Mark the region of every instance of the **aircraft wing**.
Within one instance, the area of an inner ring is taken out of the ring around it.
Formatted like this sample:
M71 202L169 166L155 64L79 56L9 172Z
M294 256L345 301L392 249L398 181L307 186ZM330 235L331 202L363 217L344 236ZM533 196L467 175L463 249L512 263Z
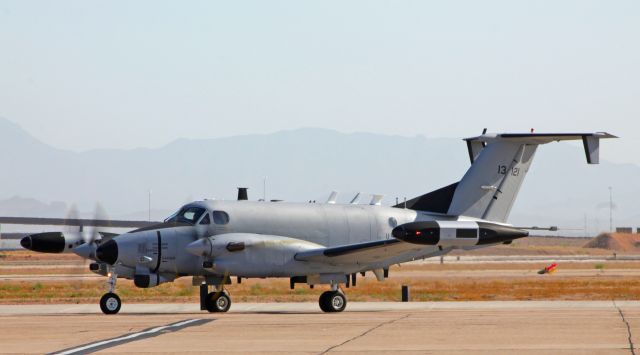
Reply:
M91 226L100 227L123 228L137 228L146 227L151 225L160 223L161 222L140 221L118 220L83 219L51 218L14 217L0 217L0 224L38 225L43 225L56 226L60 225L65 226Z
M383 261L401 255L408 253L415 253L417 258L429 256L438 249L433 247L427 247L420 245L404 242L394 238L389 239L345 245L341 246L313 249L297 253L294 258L299 261L320 262L336 265L345 264L370 264Z

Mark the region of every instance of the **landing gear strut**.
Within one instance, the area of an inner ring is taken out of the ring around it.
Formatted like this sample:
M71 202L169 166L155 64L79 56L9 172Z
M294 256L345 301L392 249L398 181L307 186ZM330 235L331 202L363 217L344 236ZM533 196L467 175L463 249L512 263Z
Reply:
M205 304L207 311L212 312L227 312L230 308L231 304L231 300L229 295L227 291L221 288L220 290L216 290L212 292L208 293L205 299Z
M333 290L322 293L319 299L319 304L322 311L327 312L342 312L346 307L347 303L347 299L345 295L339 290Z
M109 275L108 283L109 287L109 291L102 296L100 300L100 307L103 313L108 315L113 314L117 314L121 307L122 303L118 295L114 293L117 279L117 275L112 271Z

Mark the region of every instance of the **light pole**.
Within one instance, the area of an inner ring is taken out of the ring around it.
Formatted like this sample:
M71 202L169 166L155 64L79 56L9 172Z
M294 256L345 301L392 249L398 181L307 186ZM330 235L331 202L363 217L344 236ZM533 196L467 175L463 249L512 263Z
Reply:
M613 207L612 196L612 188L613 187L609 186L610 202L609 207L610 211L610 216L609 220L610 224L610 232L613 232L613 226L612 211Z
M267 202L266 197L266 186L267 176L264 176L263 181L263 201Z
M151 199L152 191L153 190L149 189L148 194L148 221L151 221Z

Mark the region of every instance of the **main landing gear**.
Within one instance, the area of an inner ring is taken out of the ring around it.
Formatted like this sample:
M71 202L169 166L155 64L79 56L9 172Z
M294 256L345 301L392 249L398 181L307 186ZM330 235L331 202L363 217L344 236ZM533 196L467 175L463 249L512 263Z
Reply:
M109 273L109 278L107 282L109 286L109 291L102 296L100 300L100 307L103 313L109 315L113 314L117 314L120 310L122 302L118 295L114 293L116 284L117 276L114 272Z
M328 313L331 312L342 312L346 308L347 302L347 297L339 290L334 291L327 291L321 294L319 299L319 303L321 310Z
M220 289L212 292L208 293L205 299L205 306L208 312L214 313L215 312L226 312L230 309L231 305L231 300L229 295L227 291L220 287Z

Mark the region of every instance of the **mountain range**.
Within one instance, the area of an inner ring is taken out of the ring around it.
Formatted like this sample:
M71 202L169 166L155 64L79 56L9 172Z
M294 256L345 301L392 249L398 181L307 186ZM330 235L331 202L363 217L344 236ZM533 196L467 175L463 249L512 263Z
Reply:
M71 205L77 205L82 215L89 217L98 202L112 218L148 219L150 196L152 219L161 219L185 202L206 198L234 199L239 186L249 187L249 199L267 198L294 201L324 201L332 190L340 191L338 202L348 202L358 192L364 193L362 202L368 203L367 194L384 194L387 205L431 191L459 180L469 166L466 144L459 138L429 138L419 135L410 137L364 133L342 133L328 129L308 128L261 134L208 139L179 139L159 148L142 148L129 150L105 149L76 152L58 149L39 141L13 122L0 117L0 165L3 169L0 180L0 214L8 216L64 217ZM615 207L613 211L614 225L639 227L640 166L602 161L600 165L587 165L581 145L554 143L540 147L511 214L510 222L516 225L556 225L577 230L564 233L582 235L585 223L589 234L609 229L609 185L612 189ZM607 141L602 141L600 149L607 149Z

